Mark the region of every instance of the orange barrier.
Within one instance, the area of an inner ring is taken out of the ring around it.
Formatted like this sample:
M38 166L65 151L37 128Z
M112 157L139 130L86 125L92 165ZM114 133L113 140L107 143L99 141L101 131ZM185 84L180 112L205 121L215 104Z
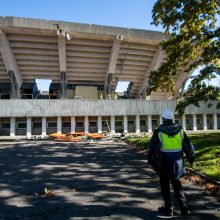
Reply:
M96 139L103 138L106 136L96 133L91 133L93 134L87 134L88 137Z
M106 136L96 133L90 133L88 134L84 132L70 132L72 133L63 134L59 133L55 133L48 135L53 138L54 138L55 141L70 142L77 142L81 140L82 139L78 136L88 136L89 138L98 139L103 138Z
M66 142L77 142L81 140L81 139L77 137L66 136L64 137L60 137L54 138L55 141Z
M49 136L54 138L61 137L66 137L66 135L61 133L51 133L53 134L49 134Z
M74 136L84 136L88 135L84 132L69 132L71 133L67 133L66 136L71 136L69 135Z

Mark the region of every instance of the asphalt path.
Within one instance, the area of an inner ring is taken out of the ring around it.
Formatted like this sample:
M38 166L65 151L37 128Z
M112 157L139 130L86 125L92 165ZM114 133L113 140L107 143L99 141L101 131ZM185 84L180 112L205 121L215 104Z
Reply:
M125 143L61 143L50 141L26 141L24 142L0 142L0 219L8 220L12 219L21 220L41 220L48 219L55 220L78 219L176 219L182 219L173 194L174 208L174 217L165 217L159 208L163 205L159 187L158 176L147 166L147 157L137 152ZM201 187L184 180L184 185L191 210L190 214L186 219L198 220L200 219L209 220L220 219L220 204L216 199L205 192Z

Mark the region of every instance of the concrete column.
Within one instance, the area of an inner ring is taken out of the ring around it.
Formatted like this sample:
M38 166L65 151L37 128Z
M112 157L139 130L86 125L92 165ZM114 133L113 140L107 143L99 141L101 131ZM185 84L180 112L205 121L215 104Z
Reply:
M62 133L62 118L63 117L59 116L57 118L57 133Z
M13 137L15 136L16 122L16 118L15 117L11 117L10 120L10 136Z
M217 114L215 114L213 115L214 125L214 130L217 130Z
M148 132L152 132L152 116L150 115L148 115Z
M197 127L196 114L193 114L193 131L197 131Z
M115 116L111 116L111 133L115 133Z
M84 120L85 132L85 133L89 133L89 120L88 116L85 116Z
M102 116L98 116L98 133L102 133Z
M123 121L124 133L128 133L128 119L127 115L124 115L123 117Z
M28 117L27 120L27 125L26 136L29 138L31 138L32 132L32 118Z
M186 118L184 113L182 116L182 126L185 131L186 129Z
M160 125L163 123L162 118L163 117L159 116L160 120Z
M75 116L71 116L71 132L75 132L76 123L75 120Z
M136 133L140 133L140 115L136 115Z
M46 117L42 117L42 136L46 136L47 134L47 128Z
M203 114L203 130L207 130L207 115L205 114Z

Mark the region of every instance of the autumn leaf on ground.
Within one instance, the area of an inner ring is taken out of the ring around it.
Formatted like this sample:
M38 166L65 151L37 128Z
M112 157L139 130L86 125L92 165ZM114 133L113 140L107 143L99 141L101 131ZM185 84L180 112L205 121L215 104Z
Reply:
M44 189L44 195L43 196L47 197L54 196L54 193L46 187Z

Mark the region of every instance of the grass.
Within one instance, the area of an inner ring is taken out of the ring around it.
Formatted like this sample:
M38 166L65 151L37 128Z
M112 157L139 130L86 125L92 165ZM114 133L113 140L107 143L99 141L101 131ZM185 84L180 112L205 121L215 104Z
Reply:
M209 176L218 181L220 181L220 133L202 133L200 134L190 134L189 136L191 140L191 141L195 147L196 153L196 158L192 168L200 172ZM140 137L142 138L134 137L128 137L130 136L126 137L126 141L143 149L147 149L149 145L150 138L146 137Z
M195 162L193 166L194 169L199 171L219 181L220 181L220 133L215 133L207 134L203 133L205 134L190 135L190 138L192 142L195 147L196 153L196 158Z

